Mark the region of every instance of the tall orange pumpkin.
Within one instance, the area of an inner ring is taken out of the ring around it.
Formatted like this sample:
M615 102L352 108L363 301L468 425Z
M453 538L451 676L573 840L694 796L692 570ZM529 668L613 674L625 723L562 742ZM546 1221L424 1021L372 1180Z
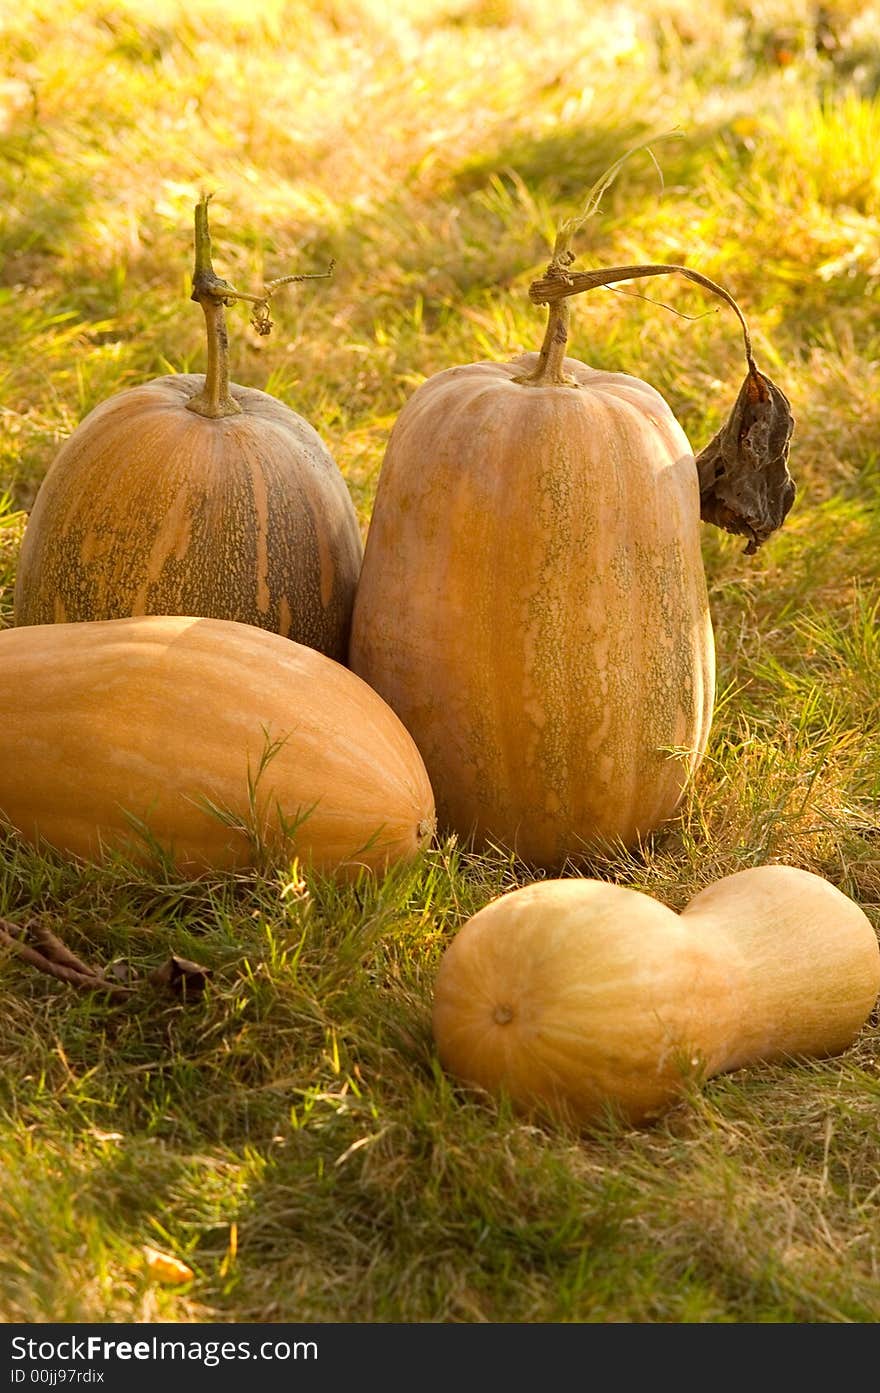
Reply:
M229 382L224 306L236 298L257 299L263 329L267 328L266 300L240 294L213 272L206 197L196 208L196 258L193 298L203 305L208 331L207 374L170 374L119 393L98 405L66 440L44 478L26 527L16 583L14 617L16 625L107 619L150 614L200 615L244 622L289 637L345 662L353 601L363 550L358 520L345 480L318 433L305 419L272 395Z
M416 389L394 424L381 471L355 603L349 663L399 714L420 748L434 789L440 826L482 846L495 841L515 850L524 860L551 868L617 844L632 846L674 814L704 752L713 714L715 667L714 641L701 550L701 475L689 442L666 402L651 385L625 374L601 371L567 356L567 296L582 287L560 253L532 294L551 305L543 351L507 363L480 362L439 372ZM748 416L736 441L748 440L754 413L770 400L772 385L756 370L744 324L750 373L737 407ZM729 441L722 431L709 454L713 477L704 490L718 514ZM593 273L592 285L680 267L631 267ZM750 532L743 519L714 517L732 530ZM751 528L750 549L764 538ZM781 452L787 455L789 417Z

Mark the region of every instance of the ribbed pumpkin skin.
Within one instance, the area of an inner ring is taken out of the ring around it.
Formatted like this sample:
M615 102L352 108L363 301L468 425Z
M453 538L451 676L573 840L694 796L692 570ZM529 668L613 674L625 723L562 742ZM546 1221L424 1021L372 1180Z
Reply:
M153 839L186 874L254 864L259 844L345 878L362 866L381 872L391 863L411 859L433 834L433 794L416 747L394 713L351 671L312 649L248 625L203 617L148 617L10 629L0 633L0 812L23 836L90 860L100 860L106 847L149 860L151 847L134 829L129 814L146 824ZM241 820L258 838L226 824L206 807L205 799ZM291 837L280 826L279 807L287 820L304 817ZM258 778L261 759L275 741L281 742ZM256 779L255 814L250 806L249 779Z
M17 625L108 619L146 614L204 615L252 624L293 639L344 662L362 547L356 512L341 473L314 428L278 400L253 388L230 387L243 413L213 420L187 410L185 404L205 380L199 375L165 376L114 396L96 407L65 442L43 481L26 527L16 585L14 618Z
M441 372L417 388L395 423L381 472L354 609L349 664L394 707L420 748L434 788L441 825L481 844L499 840L530 862L551 868L611 841L632 844L672 815L706 745L714 700L714 646L700 546L699 487L691 447L669 408L654 388L627 375L601 372L568 358L564 366L581 386L523 386L513 380L537 361L528 354L512 364L480 363Z
M465 923L447 948L435 979L433 1029L440 1061L451 1074L495 1094L506 1093L518 1107L589 1124L610 1108L634 1123L650 1120L675 1101L687 1082L758 1062L837 1054L851 1044L867 1020L880 992L880 950L873 926L858 905L823 878L792 866L753 867L722 879L696 896L680 915L645 894L603 881L570 879L539 882L498 898Z

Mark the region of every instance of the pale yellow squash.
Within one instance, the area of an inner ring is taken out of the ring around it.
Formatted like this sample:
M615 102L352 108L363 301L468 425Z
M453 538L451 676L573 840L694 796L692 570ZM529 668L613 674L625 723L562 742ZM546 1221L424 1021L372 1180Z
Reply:
M760 1061L837 1054L850 1045L864 1025L880 992L880 953L874 927L858 904L822 877L791 866L767 865L732 874L701 891L680 915L647 894L590 878L543 881L502 896L468 920L449 945L435 978L433 1030L441 1063L451 1074L496 1094L506 1093L518 1107L588 1124L610 1110L635 1123L660 1115L688 1083Z
M145 616L125 619L27 627L0 632L0 814L26 838L93 861L114 848L143 860L158 848L186 874L253 865L266 853L299 857L305 866L346 877L413 859L434 833L434 805L429 779L413 741L391 709L350 670L311 648L235 621L190 617Z

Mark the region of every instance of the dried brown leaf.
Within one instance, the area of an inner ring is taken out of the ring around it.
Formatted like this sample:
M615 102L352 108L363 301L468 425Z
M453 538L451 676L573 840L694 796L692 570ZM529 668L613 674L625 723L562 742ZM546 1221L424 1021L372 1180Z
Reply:
M794 424L788 398L767 376L751 366L727 422L697 457L702 519L732 533L748 537L745 553L752 554L782 524L794 501L796 487L788 469L789 446Z

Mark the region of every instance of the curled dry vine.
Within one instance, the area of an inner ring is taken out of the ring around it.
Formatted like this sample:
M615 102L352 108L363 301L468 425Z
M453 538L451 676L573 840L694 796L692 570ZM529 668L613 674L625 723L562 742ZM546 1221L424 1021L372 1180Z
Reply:
M557 233L552 257L543 276L530 283L529 296L534 303L547 305L549 312L546 332L535 369L518 380L524 383L574 385L563 369L569 333L568 297L599 287L608 287L619 282L670 274L680 275L722 299L737 315L743 332L747 373L728 420L696 458L702 520L747 538L746 553L751 555L782 524L793 503L797 488L788 470L790 442L794 424L789 401L780 388L756 366L748 324L736 300L727 290L696 270L677 264L640 264L585 271L572 271L575 255L570 246L575 234L598 209L601 198L628 158L644 149L657 166L648 141L623 154L594 184L581 214L564 222ZM665 136L678 136L675 129Z
M696 458L703 520L747 538L746 552L752 554L782 524L794 500L796 488L788 469L789 447L794 424L789 401L779 387L756 366L748 325L738 303L723 287L691 268L674 264L644 264L577 272L569 270L573 255L566 251L552 259L544 276L530 283L529 296L535 304L546 304L550 310L547 335L533 379L565 381L562 369L568 335L567 317L559 308L574 294L623 281L676 273L718 296L733 309L741 323L748 371L728 420Z

